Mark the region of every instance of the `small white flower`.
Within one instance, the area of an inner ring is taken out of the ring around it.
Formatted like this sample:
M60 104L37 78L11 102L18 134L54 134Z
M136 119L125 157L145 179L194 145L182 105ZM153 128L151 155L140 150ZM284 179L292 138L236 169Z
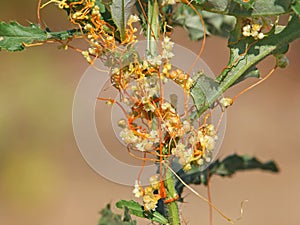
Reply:
M172 52L168 51L165 49L163 49L162 56L162 58L167 59L169 59L173 57L174 55Z
M160 186L159 179L160 181L160 175L158 174L156 174L152 176L149 178L149 181L151 186L154 190L158 190Z
M181 143L179 143L176 147L176 148L178 152L183 152L185 148L185 145Z
M184 165L183 169L184 171L188 171L192 169L191 165L192 164L188 163Z
M176 0L164 0L162 4L165 5L170 4L168 5L172 5L176 4Z
M130 15L129 20L128 18L127 24L130 25L135 22L138 22L140 20L138 16L136 15Z
M148 103L144 103L143 109L148 112L151 112L149 111L153 112L157 109L156 108L151 102L146 102Z
M89 55L89 52L87 51L82 51L81 53L87 61L88 63L92 63L90 62L92 61Z
M259 39L263 39L265 36L261 31L262 27L263 29L264 24L263 20L260 18L254 18L250 23L252 24L248 24L246 25L242 28L242 32L243 36L247 37L252 36L255 40Z
M183 120L183 128L184 132L187 132L191 130L191 126L189 122L185 120L184 122Z
M138 150L142 152L144 152L145 151L143 143L137 143L135 146L137 149Z
M171 108L171 107L170 103L166 102L164 102L161 107L162 107L162 110L167 110Z
M259 39L263 39L265 37L264 33L260 32L257 37Z
M192 78L188 78L188 79L185 84L185 88L188 90L193 86L194 82Z
M143 189L138 181L137 180L135 181L134 190L132 192L136 198L139 198L143 196Z
M226 108L232 105L233 104L233 100L230 98L223 98L219 101L221 105L225 108Z
M75 12L72 16L73 19L76 19L82 15L82 13L80 12Z
M160 55L156 55L158 56L152 57L149 59L148 60L149 63L154 66L160 66L162 63L162 56Z
M173 49L174 43L175 42L172 42L170 38L167 36L165 36L162 43L162 47L167 50L170 51Z
M206 157L208 158L205 158L205 160L207 163L211 162L211 158L210 157Z
M89 30L93 28L93 26L91 24L87 23L84 27L85 30Z
M198 161L197 159L197 164L201 166L202 165L204 164L204 161L201 157Z
M142 66L142 68L143 70L148 69L149 65L147 61L145 60L144 59Z
M259 32L255 30L251 32L251 36L253 37L257 37L259 33L257 33Z
M95 16L100 16L100 9L97 5L93 8L92 13L92 15Z
M122 128L125 128L126 127L126 123L125 119L122 119L118 121L118 126Z
M246 25L242 28L243 30L243 36L247 37L251 35L251 25L248 24Z
M96 53L96 49L94 48L88 48L88 52L93 55L97 54Z
M243 31L250 31L251 29L251 25L248 24L243 27Z
M134 131L127 129L129 128L125 128L120 132L120 136L125 143L130 144L138 143L140 140L141 139L132 132Z
M151 140L152 143L156 143L159 142L159 135L157 130L151 130L149 134L149 135L148 139Z

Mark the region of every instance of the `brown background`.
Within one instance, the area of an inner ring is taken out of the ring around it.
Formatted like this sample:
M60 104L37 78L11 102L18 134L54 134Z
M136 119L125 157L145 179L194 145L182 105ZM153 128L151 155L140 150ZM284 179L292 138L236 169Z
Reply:
M120 199L130 199L132 188L109 182L95 173L82 158L76 146L72 131L71 114L73 95L80 77L88 66L79 54L71 51L57 50L56 44L40 47L33 47L21 53L0 53L0 168L0 225L49 225L58 224L71 225L96 224L99 217L97 212L109 202L113 204ZM264 160L275 159L280 166L281 172L277 175L253 171L239 174L232 179L212 178L212 201L229 216L233 218L239 217L240 203L246 199L243 217L238 223L244 225L280 225L284 224L295 225L299 224L299 202L300 198L299 163L300 103L299 99L300 95L299 59L300 41L292 44L288 54L291 64L287 69L276 71L269 80L241 97L228 112L226 135L219 156L223 157L232 153L255 155ZM35 22L36 1L0 1L0 20L15 19L26 25L28 21ZM205 51L202 57L217 75L226 64L228 55L226 40L218 38L209 38ZM208 224L208 205L186 191L187 200L181 207L186 220L192 225L201 224ZM58 30L66 28L68 23L62 23L64 15L51 6L43 11L43 18L49 27ZM174 41L195 51L200 48L200 44L189 42L185 33L180 30L175 33ZM226 94L232 96L255 81L251 80ZM273 66L274 60L270 59L261 67L264 75ZM229 224L214 212L214 224ZM206 189L202 187L195 187L201 194L206 195Z

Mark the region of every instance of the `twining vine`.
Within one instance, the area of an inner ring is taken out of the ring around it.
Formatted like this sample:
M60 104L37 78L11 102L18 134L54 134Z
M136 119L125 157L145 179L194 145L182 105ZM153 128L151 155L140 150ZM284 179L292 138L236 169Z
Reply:
M228 217L207 199L201 196L191 188L189 184L201 184L208 185L211 175L230 176L239 171L257 169L278 172L276 164L272 161L263 163L254 157L231 155L222 160L214 160L219 125L211 122L210 117L215 108L220 107L223 112L234 103L239 96L265 80L278 68L285 68L289 63L285 55L291 42L300 37L300 0L197 0L191 1L181 0L116 0L109 1L95 0L51 0L46 2L39 0L37 22L24 26L16 22L0 22L0 50L13 51L20 51L30 47L51 43L56 43L66 49L72 49L80 53L89 64L94 65L95 60L102 60L108 68L112 85L119 93L120 99L103 98L99 96L98 100L120 107L124 114L124 119L116 121L122 129L120 135L130 155L141 161L142 166L146 160L158 165L158 173L150 177L148 186L142 186L138 176L132 194L142 202L121 200L115 205L124 211L124 216L112 213L109 205L101 211L99 225L110 224L136 224L131 215L148 219L153 223L177 225L184 223L178 209L178 202L183 201L182 191L186 187L206 202L231 224L236 222ZM194 73L176 68L172 63L174 44L171 39L173 28L181 25L188 33L192 40L202 40L201 49L195 62L200 58L205 46L206 36L217 35L227 38L230 55L228 63L215 79L207 76L202 70ZM53 32L41 22L41 14L50 4L65 12L71 25L70 29L57 32ZM167 82L173 82L181 88L184 94L184 113L180 115L175 102L165 101L164 88ZM249 77L261 79L234 97L222 97L226 90ZM261 77L256 65L269 56L274 56L277 62L267 75ZM134 45L139 42L138 33L143 33L147 41L147 54L139 55ZM73 39L84 39L87 47L81 50L73 44ZM278 22L281 15L286 15L289 19L285 26ZM175 172L172 168L174 164L179 165L181 169Z

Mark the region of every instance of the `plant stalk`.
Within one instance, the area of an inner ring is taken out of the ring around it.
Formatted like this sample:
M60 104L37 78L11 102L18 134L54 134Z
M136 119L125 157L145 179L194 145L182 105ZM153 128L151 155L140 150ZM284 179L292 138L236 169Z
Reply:
M154 57L157 55L157 51L156 40L158 40L159 36L159 10L158 1L156 0L148 0L148 21L149 23L147 29L147 51L148 57Z
M167 204L168 214L168 218L170 225L180 225L180 220L178 206L176 198L177 194L175 187L174 177L171 170L166 167L165 166L166 174L166 179L164 182L165 186L167 190L167 200L170 199L174 199L174 200L168 203L165 204Z
M159 29L160 31L159 22L159 7L158 0L148 0L148 21L149 23L147 29L147 51L148 57L155 57L157 54L157 41L159 37ZM168 220L170 225L180 225L179 211L178 210L177 200L175 200L165 204L164 206L167 207L168 215ZM176 197L177 193L175 188L174 177L171 171L166 167L164 167L164 169L166 173L166 179L164 182L167 194L166 199L172 199Z
M242 58L232 65L230 61L229 63L230 69L227 75L228 70L224 70L216 79L216 81L221 81L217 91L210 97L210 102L214 102L228 89L249 69L257 64L265 58L270 55L275 53L286 46L291 42L296 39L300 37L300 32L298 28L300 24L300 20L297 16L292 16L291 20L286 28L285 28L280 32L273 34L254 44L249 48L247 56L248 60ZM205 105L201 110L197 112L198 116L202 115L211 105ZM233 54L233 49L231 49L231 58ZM234 46L233 46L233 48L239 48ZM192 118L194 118L194 114Z

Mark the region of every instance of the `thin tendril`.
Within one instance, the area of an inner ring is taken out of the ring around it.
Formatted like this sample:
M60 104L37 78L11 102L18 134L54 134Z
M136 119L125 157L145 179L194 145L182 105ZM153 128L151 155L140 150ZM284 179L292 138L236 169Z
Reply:
M203 29L203 38L200 51L199 51L197 56L193 63L190 67L188 71L190 71L187 73L191 73L192 70L194 66L195 66L202 54L203 53L206 42L206 33L207 33L206 29L205 22L202 16L199 12L191 3L192 1L189 2L188 0L183 0L184 4L185 3L192 8L195 13L197 14L201 22Z
M233 220L228 217L218 208L207 199L203 196L201 195L195 190L187 184L181 179L179 175L177 175L175 171L169 166L165 163L165 164L179 181L188 189L194 194L202 200L209 204L219 215L225 219L230 223L234 225L236 225L236 224Z
M248 87L239 93L232 99L233 101L233 102L240 96L253 88L266 80L270 77L277 68L277 66L273 67L275 68L272 68L266 76L254 84Z
M210 174L209 176L210 171L208 167L207 172L207 189L208 201L211 202L212 202L211 197L210 182ZM213 206L209 205L209 221L210 225L214 224L213 223L213 214L212 207Z

